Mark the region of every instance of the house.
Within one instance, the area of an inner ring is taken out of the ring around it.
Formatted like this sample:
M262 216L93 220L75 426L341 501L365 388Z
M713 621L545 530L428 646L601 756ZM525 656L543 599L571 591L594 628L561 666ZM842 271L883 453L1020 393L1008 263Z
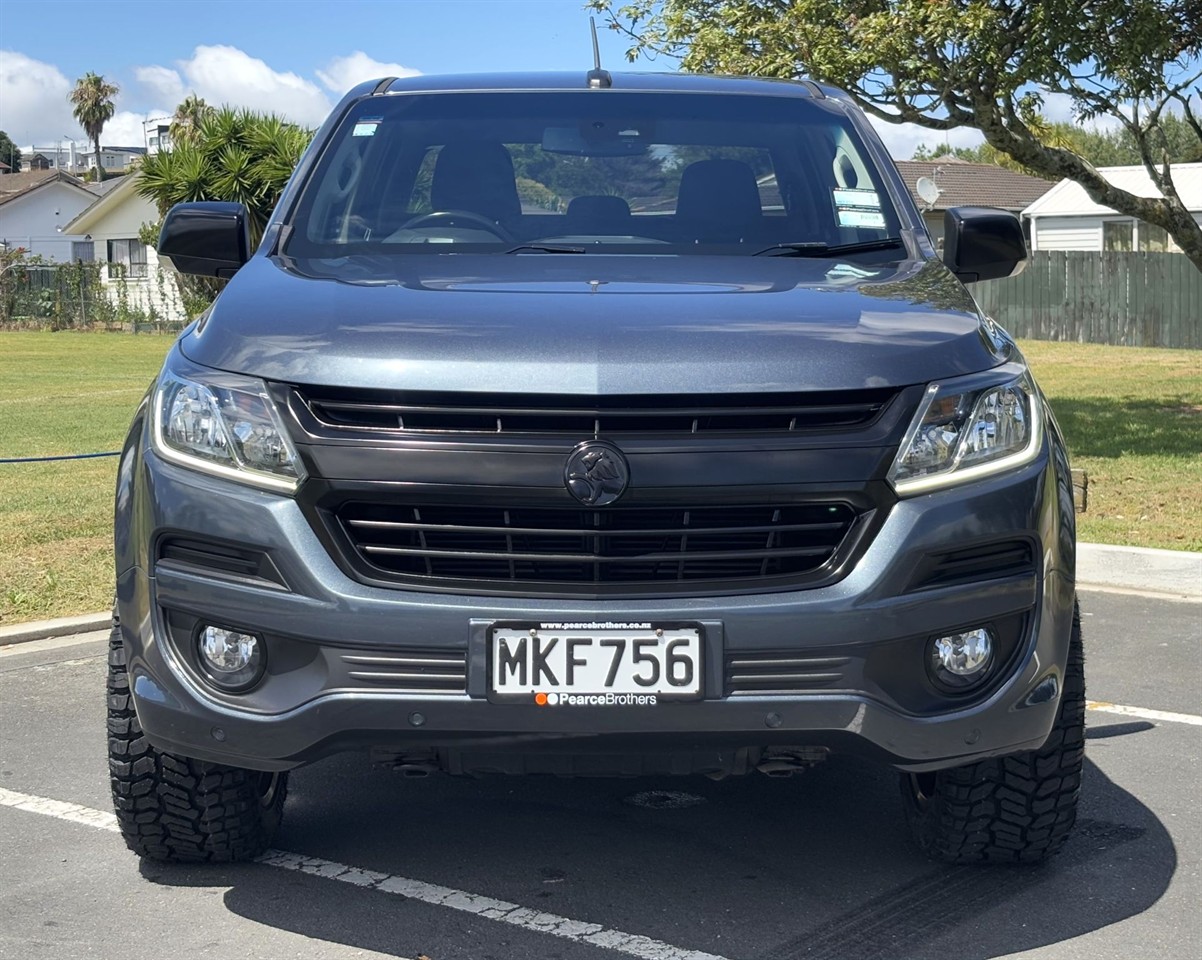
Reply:
M147 153L151 155L170 150L172 145L170 130L170 116L144 121L143 125L144 131L144 139L147 145Z
M160 218L155 204L137 193L137 176L131 175L95 186L104 188L102 194L67 225L69 231L90 236L95 246L95 259L101 263L101 280L113 302L123 303L128 309L171 322L182 322L185 318L174 278L160 267L156 252L138 239L144 225L157 222Z
M91 259L91 252L84 231L72 232L68 224L95 200L96 196L82 181L62 171L33 169L25 172L11 173L0 179L0 242L6 250L21 248L32 254L51 260Z
M1018 215L1053 187L1050 181L990 164L973 163L945 155L929 161L896 161L897 168L922 213L933 242L938 246L942 246L944 213L949 208L960 206L984 206L1002 208ZM917 181L924 177L933 181L939 192L938 198L932 203L925 201L917 191Z
M148 150L144 147L102 147L100 155L102 165L106 175L129 172L134 163L146 154ZM78 162L83 169L88 171L96 169L96 150L78 153Z
M1179 252L1179 248L1167 235L1164 229L1117 212L1093 201L1079 183L1067 179L1059 182L1045 195L1029 205L1024 212L1031 222L1032 250ZM1181 200L1198 221L1202 223L1202 163L1182 163L1172 165L1173 180ZM1162 193L1154 186L1146 169L1141 165L1096 168L1099 173L1114 186L1143 197L1160 197Z

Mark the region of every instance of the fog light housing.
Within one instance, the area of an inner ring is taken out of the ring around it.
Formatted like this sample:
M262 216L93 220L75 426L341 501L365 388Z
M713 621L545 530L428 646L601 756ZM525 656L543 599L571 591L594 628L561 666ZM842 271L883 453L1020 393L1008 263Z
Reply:
M994 659L994 637L987 628L981 627L967 631L935 638L931 641L928 662L931 674L938 684L948 689L960 691L969 689L978 685L987 677Z
M264 644L257 635L232 630L212 625L203 625L197 636L197 649L199 661L205 676L218 688L228 691L240 691L248 689L260 680L265 666Z

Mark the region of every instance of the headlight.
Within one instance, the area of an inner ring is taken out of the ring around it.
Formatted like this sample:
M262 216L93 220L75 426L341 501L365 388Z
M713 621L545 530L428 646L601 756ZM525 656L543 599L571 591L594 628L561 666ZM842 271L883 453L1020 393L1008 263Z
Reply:
M1043 420L1040 398L1028 371L1008 366L985 380L981 375L930 384L902 443L888 477L898 495L920 493L1009 470L1034 460L1042 444ZM997 376L1005 376L1009 367L1010 376L1000 382Z
M305 475L294 448L262 380L182 364L164 369L155 392L153 433L155 449L163 458L206 472L253 485L292 493Z

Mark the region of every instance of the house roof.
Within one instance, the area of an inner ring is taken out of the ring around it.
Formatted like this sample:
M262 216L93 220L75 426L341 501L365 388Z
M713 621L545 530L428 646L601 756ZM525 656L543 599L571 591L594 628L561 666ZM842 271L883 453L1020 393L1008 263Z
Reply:
M1115 215L1115 211L1092 200L1079 183L1066 179L1061 181L1046 194L1023 211L1030 216L1068 216ZM1098 167L1098 172L1114 186L1141 197L1157 198L1162 195L1152 182L1147 170L1141 165L1126 166ZM1202 163L1181 163L1172 165L1173 182L1185 207L1192 212L1202 212Z
M120 184L128 175L115 175L106 177L105 181L89 182L85 184L85 188L91 193L97 196L102 196L109 192Z
M61 182L87 193L87 189L81 180L58 170L37 170L6 174L0 181L0 206L55 182Z
M127 198L136 194L136 186L137 177L133 175L126 175L117 180L115 184L82 211L63 228L63 232L81 234L95 232L96 226L110 211L114 210Z
M907 187L921 208L927 208L915 189L918 179L925 177L933 179L941 191L939 197L930 210L942 210L963 205L976 205L996 207L1016 212L1021 211L1052 188L1053 182L990 164L971 163L951 156L929 161L897 161L896 165Z
M132 156L141 156L147 153L146 147L119 146L103 146L101 152L105 154L128 154ZM79 151L77 155L86 157L90 156L94 156L96 150Z

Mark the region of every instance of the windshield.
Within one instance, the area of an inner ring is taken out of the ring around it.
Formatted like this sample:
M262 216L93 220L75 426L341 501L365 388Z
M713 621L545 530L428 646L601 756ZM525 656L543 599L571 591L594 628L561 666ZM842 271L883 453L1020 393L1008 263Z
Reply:
M581 91L561 93L457 93L370 97L355 104L332 137L302 193L284 252L290 256L321 258L369 254L549 252L553 253L754 254L777 244L844 246L899 236L899 221L879 175L847 116L836 105L803 98ZM869 254L878 260L901 255L895 250Z

